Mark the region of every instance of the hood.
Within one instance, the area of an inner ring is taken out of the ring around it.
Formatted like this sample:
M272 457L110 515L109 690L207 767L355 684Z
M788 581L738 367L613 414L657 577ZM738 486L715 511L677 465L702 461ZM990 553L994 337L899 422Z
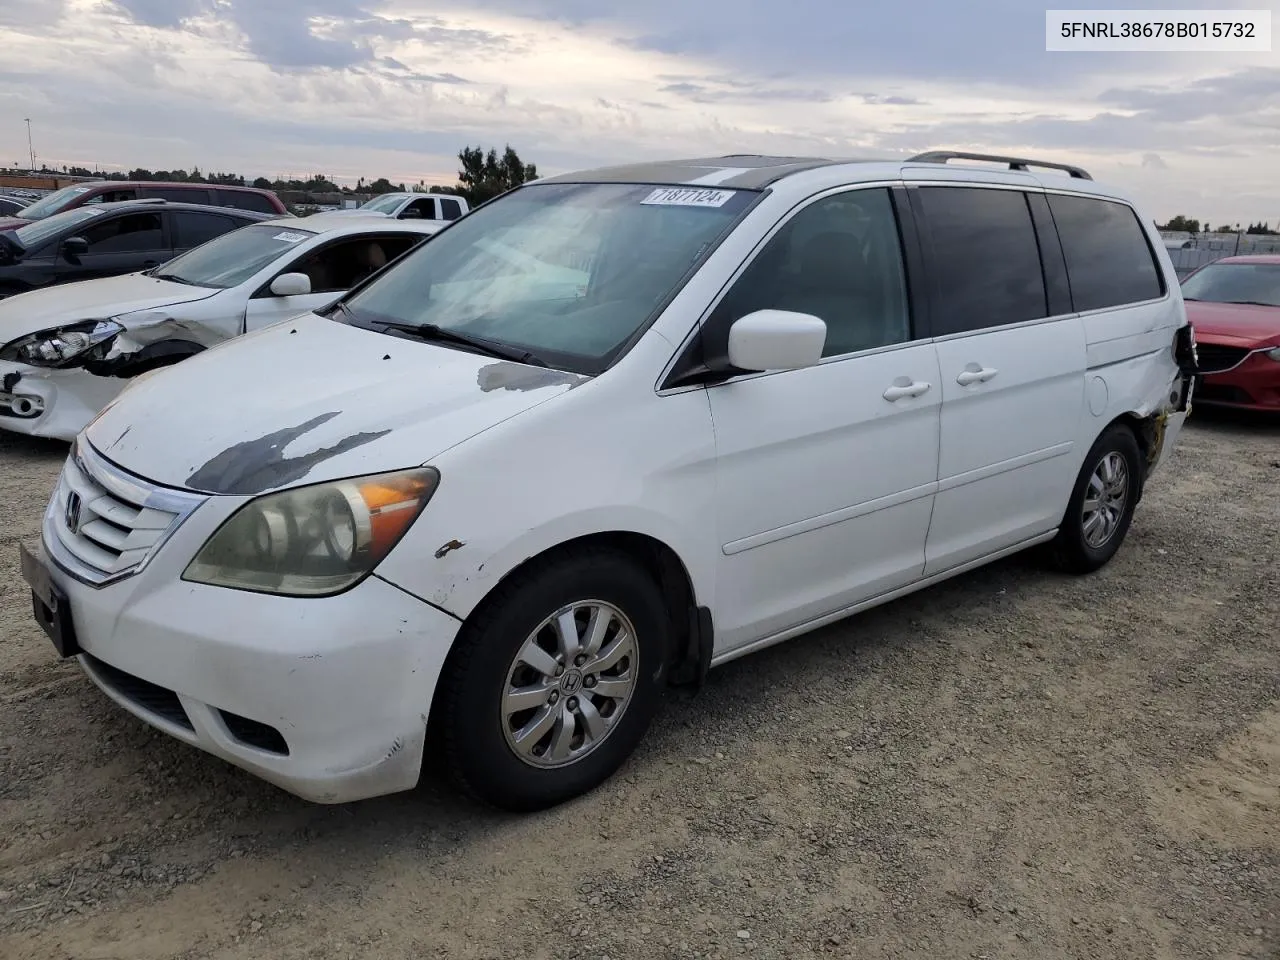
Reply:
M1194 327L1197 340L1249 348L1267 345L1280 340L1280 307L1261 306L1248 304L1232 304L1203 301L1186 301L1185 305L1188 317Z
M232 340L135 382L86 428L85 438L108 459L139 476L166 485L217 494L250 495L284 487L401 469L425 463L440 453L587 380L579 375L519 364L361 329L309 314Z
M138 311L204 299L219 292L215 289L192 286L135 274L55 285L19 294L0 300L0 345L16 338L71 322L92 319L104 319Z
M16 217L0 217L0 231L14 230L34 222L30 220Z

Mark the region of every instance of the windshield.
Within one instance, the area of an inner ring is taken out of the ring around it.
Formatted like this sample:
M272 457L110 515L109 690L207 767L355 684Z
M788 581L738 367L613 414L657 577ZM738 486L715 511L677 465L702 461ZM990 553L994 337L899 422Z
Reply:
M16 237L27 251L33 251L47 240L63 231L67 227L89 220L101 215L103 211L101 207L78 207L45 218L14 231Z
M625 184L536 184L507 193L434 236L388 272L344 303L354 322L420 326L428 324L528 351L550 364L587 374L600 373L746 211L758 194L746 191Z
M1212 264L1203 268L1182 282L1183 299L1224 303L1253 303L1280 307L1280 264L1236 263L1232 264Z
M400 195L383 195L369 201L362 205L360 209L376 212L386 213L391 214L403 202L404 197Z
M65 187L47 195L26 208L21 214L24 219L36 220L45 218L62 210L65 205L76 198L90 191L90 187L81 185Z
M164 264L153 276L199 286L226 289L240 284L280 257L317 235L312 231L291 228L283 230L279 224L264 224L242 227L213 239Z

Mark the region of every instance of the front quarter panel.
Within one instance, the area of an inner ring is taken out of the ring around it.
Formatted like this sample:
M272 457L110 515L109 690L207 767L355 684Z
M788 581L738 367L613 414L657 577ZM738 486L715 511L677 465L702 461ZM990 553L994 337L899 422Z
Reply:
M659 398L652 389L654 376L671 355L672 345L651 331L620 365L563 395L457 446L431 461L441 471L441 486L414 527L378 569L379 576L464 620L501 580L528 559L575 538L610 532L638 533L657 539L675 551L689 573L699 604L711 605L717 552L713 516L715 445L706 393L702 389Z

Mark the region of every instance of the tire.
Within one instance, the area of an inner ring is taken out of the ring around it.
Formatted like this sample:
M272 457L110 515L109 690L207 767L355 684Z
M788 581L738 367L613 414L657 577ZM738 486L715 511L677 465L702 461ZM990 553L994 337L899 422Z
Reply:
M1112 425L1098 438L1085 457L1057 535L1049 546L1049 558L1058 569L1075 574L1087 574L1100 569L1117 553L1127 534L1144 480L1144 461L1134 433L1123 425ZM1086 499L1098 503L1103 509L1086 511ZM1100 488L1103 494L1100 498L1089 497L1092 488Z
M500 587L465 624L446 665L433 715L442 738L445 764L456 783L471 796L502 809L521 812L550 807L592 790L611 776L630 756L647 731L660 699L669 645L669 622L662 593L652 578L628 556L612 549L585 549L567 553L518 573ZM604 623L595 654L582 665L568 652L574 640L590 650L593 624ZM572 608L575 638L567 642L567 622L559 616ZM521 698L508 700L508 694L518 690Z

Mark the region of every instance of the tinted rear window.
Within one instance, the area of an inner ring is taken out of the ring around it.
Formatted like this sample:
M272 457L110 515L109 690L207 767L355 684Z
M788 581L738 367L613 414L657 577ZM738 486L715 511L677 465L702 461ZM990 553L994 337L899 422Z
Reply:
M444 220L455 220L460 218L461 214L461 208L457 200L443 199L438 202L440 202Z
M956 187L927 187L918 189L932 248L929 271L933 276L939 303L932 319L933 333L938 336L1033 320L1047 316L1046 295L1035 230L1024 193L1015 190Z
M198 213L191 211L176 211L172 218L176 233L174 243L175 249L183 250L195 247L242 225L242 221L219 215Z
M210 203L210 191L206 188L162 187L143 187L142 192L144 197L157 197L169 201L201 204Z
M267 196L256 193L220 190L218 194L218 203L223 206L265 213L277 213L278 211Z
M1048 199L1066 260L1074 308L1078 311L1088 311L1159 298L1166 292L1149 244L1134 211L1124 204L1084 197L1049 195Z

